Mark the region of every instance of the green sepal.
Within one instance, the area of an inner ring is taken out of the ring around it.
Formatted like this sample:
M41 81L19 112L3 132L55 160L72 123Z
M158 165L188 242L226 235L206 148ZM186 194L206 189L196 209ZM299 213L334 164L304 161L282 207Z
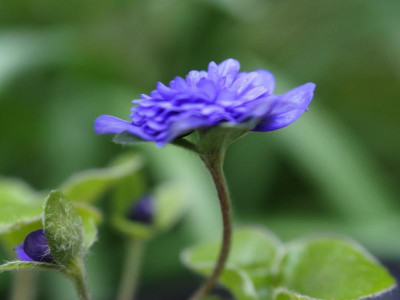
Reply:
M21 261L11 261L4 264L0 265L0 273L7 271L16 271L21 270L38 269L45 270L58 271L62 271L63 267L59 265L55 264L41 262Z
M84 256L84 244L82 220L72 202L65 197L64 194L59 191L52 191L46 200L44 209L43 220L43 226L46 238L52 257L60 264L67 267L75 261Z
M255 120L249 122L236 124L230 123L223 123L216 127L212 127L211 129L199 130L199 137L197 145L197 151L202 155L211 155L216 152L225 151L229 145L238 139L242 137L257 125Z
M74 175L67 180L60 188L69 200L80 202L92 202L100 198L100 197L108 188L117 183L126 177L138 171L142 167L143 162L140 156L136 155L130 155L119 158L118 162L112 164L110 167L98 169L86 170Z
M333 237L322 237L298 240L287 245L280 267L281 274L280 275L279 285L287 289L277 293L275 299L326 299L349 300L375 296L385 292L391 289L395 286L395 280L383 266L378 262L364 249L353 241L345 238Z
M130 133L125 131L123 132L118 134L113 137L113 142L117 144L126 145L132 145L145 142L150 142L146 140L145 140L138 136L130 134Z

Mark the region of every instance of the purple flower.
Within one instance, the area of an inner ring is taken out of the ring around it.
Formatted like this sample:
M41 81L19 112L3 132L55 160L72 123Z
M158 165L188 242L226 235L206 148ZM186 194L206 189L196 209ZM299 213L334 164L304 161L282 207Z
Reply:
M252 131L270 131L282 128L294 122L307 108L312 99L315 87L315 83L307 83L291 90L281 95L274 95L275 82L273 75L265 70L258 70L251 72L239 72L240 66L239 61L232 59L227 59L218 65L212 61L209 65L207 71L191 71L185 78L177 77L167 86L160 82L157 83L157 88L148 95L142 94L140 99L132 101L136 105L131 109L130 122L108 115L103 115L97 118L94 125L95 131L99 134L120 133L125 131L146 140L155 142L161 146L196 129L206 129L226 122L236 124L252 121L256 124Z
M147 195L140 198L139 201L134 204L129 212L128 217L131 220L143 223L150 224L152 224L154 211L153 204L154 201L152 197L153 196Z
M45 234L43 229L39 229L28 234L25 239L23 243L19 245L14 248L19 259L25 261L36 261L41 262L56 263L51 255L49 247L46 240Z

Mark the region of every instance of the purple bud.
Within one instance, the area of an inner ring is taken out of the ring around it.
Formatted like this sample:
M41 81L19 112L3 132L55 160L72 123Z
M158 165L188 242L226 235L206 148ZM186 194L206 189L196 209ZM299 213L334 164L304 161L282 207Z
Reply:
M36 261L41 262L56 263L51 255L49 247L46 240L45 234L43 229L39 229L28 234L25 239L23 243L13 248L16 252L18 258L23 261Z
M138 202L135 203L131 208L127 217L133 221L141 222L142 223L151 224L153 220L153 214L154 210L153 205L154 200L153 199L150 195L146 195L146 196L141 197Z

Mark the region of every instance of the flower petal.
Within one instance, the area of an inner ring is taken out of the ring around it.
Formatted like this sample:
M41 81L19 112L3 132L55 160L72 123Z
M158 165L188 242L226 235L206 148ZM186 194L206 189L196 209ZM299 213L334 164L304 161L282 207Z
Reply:
M35 261L39 261L54 262L54 260L51 255L50 252L43 229L39 229L32 232L27 235L24 241L23 248L24 252L31 258Z
M220 76L223 76L236 75L240 68L240 64L237 60L230 58L225 60L218 65L219 73Z
M16 251L17 258L20 260L25 261L35 261L27 255L24 250L24 243L21 244L14 247L14 251Z
M218 72L219 78L225 77L225 81L224 85L226 86L230 86L236 77L238 72L240 68L240 64L237 60L230 58L224 61L218 65Z
M289 125L298 119L303 112L307 110L307 107L313 98L313 94L315 87L315 83L308 83L301 86L291 90L280 96L278 101L273 105L272 104L271 109L264 117L260 122L252 131L270 131L282 128Z
M145 133L140 127L136 126L129 122L110 115L100 115L95 121L94 125L94 129L97 134L117 134L126 131L132 134L140 137L147 140L152 140L152 136Z
M268 94L272 94L274 92L275 86L275 80L273 74L266 70L261 69L254 71L259 75L254 79L253 84L256 86L262 86L268 89Z
M275 107L277 102L279 101L279 97L275 95L271 95L263 98L258 99L254 101L247 105L244 105L243 111L241 115L238 119L239 122L244 122L250 119L262 119L269 113L273 110L273 107Z
M197 116L189 115L185 118L182 118L172 123L165 138L156 142L158 146L162 146L170 142L176 138L185 134L193 130L198 129L204 127L212 126L213 122L208 119Z

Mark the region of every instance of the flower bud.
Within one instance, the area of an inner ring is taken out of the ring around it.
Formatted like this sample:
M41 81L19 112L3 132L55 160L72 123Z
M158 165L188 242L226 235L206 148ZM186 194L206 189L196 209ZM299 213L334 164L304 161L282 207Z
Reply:
M138 202L135 203L131 208L128 214L128 218L133 221L142 222L140 223L151 224L153 221L154 207L154 200L151 195L147 195L142 197L141 197Z
M43 229L39 229L28 234L25 239L24 242L14 248L19 259L25 261L34 261L41 262L56 263L50 253L50 249L46 240L45 234Z

